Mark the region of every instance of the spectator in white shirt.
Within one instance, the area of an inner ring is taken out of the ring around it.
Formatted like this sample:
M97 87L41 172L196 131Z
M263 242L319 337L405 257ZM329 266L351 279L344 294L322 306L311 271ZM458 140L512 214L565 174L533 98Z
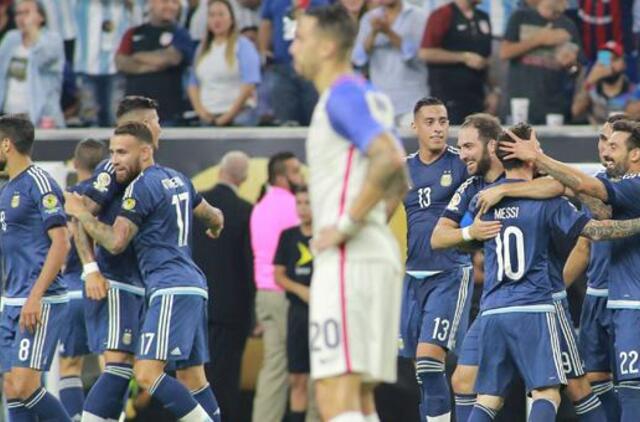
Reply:
M188 91L192 106L203 123L219 126L237 125L242 126L252 126L257 124L258 116L256 109L256 86L260 81L260 59L254 44L246 37L238 34L233 8L228 0L211 0L208 7L207 32L197 52L190 80Z

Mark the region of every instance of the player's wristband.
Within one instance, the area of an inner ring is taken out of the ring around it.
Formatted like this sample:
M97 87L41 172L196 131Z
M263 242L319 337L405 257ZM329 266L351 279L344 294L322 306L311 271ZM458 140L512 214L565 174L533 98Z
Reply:
M462 228L462 237L464 241L470 241L474 240L470 232L470 226L469 226Z
M83 276L85 277L93 273L100 272L99 267L97 263L95 262L89 262L91 263L84 264L83 267Z
M354 236L360 228L360 225L357 223L345 212L338 220L337 229L342 233L348 237Z

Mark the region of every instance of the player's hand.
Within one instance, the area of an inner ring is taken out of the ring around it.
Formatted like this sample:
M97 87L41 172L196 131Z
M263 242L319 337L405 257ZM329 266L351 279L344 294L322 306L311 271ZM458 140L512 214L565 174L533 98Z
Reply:
M109 287L109 283L107 279L99 272L94 272L87 275L85 281L85 289L87 298L98 301L103 299L107 297Z
M486 58L476 53L470 52L463 53L464 63L467 67L477 70L482 70L489 64Z
M36 330L37 326L40 322L41 318L41 297L36 295L31 294L27 299L21 310L19 321L19 326L22 332L27 331L32 333Z
M217 239L220 235L222 231L222 227L218 227L220 228L212 229L207 229L206 234L209 238L213 239Z
M331 227L326 227L320 230L318 236L311 240L311 245L312 251L316 254L331 248L336 247L342 244L347 241L348 237L342 232L338 230L336 226L329 226Z
M518 159L527 162L534 162L541 151L534 129L531 132L531 136L530 140L526 141L520 138L507 128L505 132L511 137L514 143L504 142L499 143L499 149L509 154L504 159Z
M475 240L479 241L483 241L491 239L496 237L500 232L502 226L500 221L485 221L481 219L482 214L478 213L475 218L473 223L470 227L470 234Z
M478 214L481 215L485 214L490 208L494 206L498 203L504 198L505 194L503 187L505 185L501 185L488 188L480 192L477 197L477 209L479 210Z
M78 193L64 192L65 204L64 208L66 213L71 216L76 217L83 212L87 210L83 202L82 197Z
M600 80L613 74L615 72L611 66L606 66L601 63L596 62L591 69L587 77L586 82L593 85L600 81Z

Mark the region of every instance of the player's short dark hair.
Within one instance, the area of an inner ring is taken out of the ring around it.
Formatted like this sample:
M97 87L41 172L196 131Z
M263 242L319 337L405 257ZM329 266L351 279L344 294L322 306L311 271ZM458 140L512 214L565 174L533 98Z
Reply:
M24 155L31 155L32 150L35 137L35 128L27 116L21 115L7 115L0 117L0 139L8 138L18 152Z
M611 125L612 125L616 122L622 120L630 120L629 116L627 114L623 113L618 113L610 115L605 122Z
M97 166L107 155L107 148L104 143L92 138L86 138L78 143L74 152L74 159L79 167L88 171L93 172Z
M477 129L480 139L486 146L490 140L497 140L500 135L503 131L499 121L496 117L486 113L476 113L467 116L461 126L461 128L473 128Z
M433 106L441 106L446 107L443 101L436 97L428 96L430 97L424 97L417 101L415 105L414 106L413 112L414 116L424 107Z
M337 41L340 53L344 57L349 57L354 46L356 36L358 31L355 23L351 18L345 8L340 4L335 4L327 6L314 7L306 11L304 15L314 18L316 21L317 28Z
M127 96L121 100L117 108L116 115L116 119L119 119L123 116L127 114L135 111L144 110L153 110L158 111L159 107L158 103L153 99L148 97L140 96Z
M612 126L614 132L624 132L629 134L625 142L628 150L631 150L635 148L640 148L640 124L634 121L628 120L619 120L614 122Z
M153 137L151 132L145 124L137 122L131 121L132 122L127 122L117 127L114 132L114 136L123 135L127 135L135 137L139 141L148 144L153 145Z
M281 176L286 174L286 167L285 162L291 159L298 158L292 152L286 151L285 152L281 152L274 155L269 159L267 168L268 172L268 183L271 184L275 183L277 176Z
M497 155L498 159L502 162L503 166L506 170L509 170L522 167L525 163L518 159L505 159L505 157L510 154L501 150L500 145L507 143L514 143L514 140L506 132L502 132L498 138ZM526 123L519 123L509 128L513 133L520 138L526 141L530 139L532 131L532 127Z

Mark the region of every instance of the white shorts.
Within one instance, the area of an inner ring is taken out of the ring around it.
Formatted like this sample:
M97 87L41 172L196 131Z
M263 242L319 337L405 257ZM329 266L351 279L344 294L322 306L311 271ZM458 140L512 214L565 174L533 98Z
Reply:
M402 276L400 265L388 260L370 260L346 261L338 254L331 253L320 257L316 257L310 295L310 327L311 377L316 380L351 373L361 374L364 382L384 382L391 383L396 382L400 310L401 306Z

